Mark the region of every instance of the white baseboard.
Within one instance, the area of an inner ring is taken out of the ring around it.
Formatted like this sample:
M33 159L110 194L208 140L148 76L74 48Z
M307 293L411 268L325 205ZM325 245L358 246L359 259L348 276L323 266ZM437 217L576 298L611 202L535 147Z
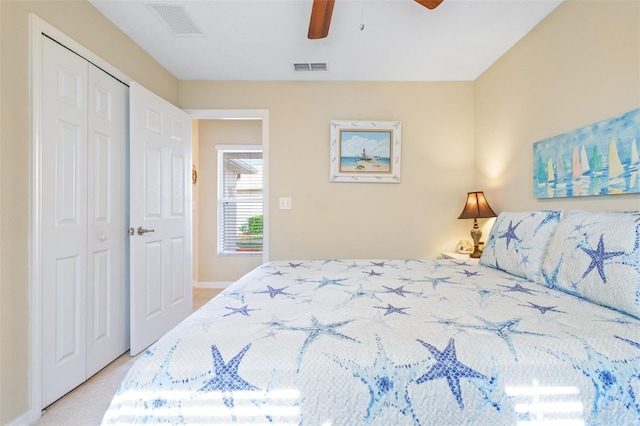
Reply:
M232 282L201 282L193 281L193 287L195 288L212 289L224 289L228 287L228 286L232 284Z
M12 420L5 425L7 426L28 426L34 423L31 418L30 412L27 412ZM39 419L33 419L36 421Z

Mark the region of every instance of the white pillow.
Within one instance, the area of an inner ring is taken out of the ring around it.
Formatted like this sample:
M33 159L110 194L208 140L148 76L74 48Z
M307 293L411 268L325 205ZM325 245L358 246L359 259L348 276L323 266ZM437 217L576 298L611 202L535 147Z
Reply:
M640 318L640 211L599 213L573 212L562 219L550 241L547 254L543 262L542 274L545 285Z
M502 270L511 274L525 278L535 282L541 282L540 276L541 266L548 243L562 216L562 210L544 210L529 212L503 212L499 214L492 228L479 263L483 265Z

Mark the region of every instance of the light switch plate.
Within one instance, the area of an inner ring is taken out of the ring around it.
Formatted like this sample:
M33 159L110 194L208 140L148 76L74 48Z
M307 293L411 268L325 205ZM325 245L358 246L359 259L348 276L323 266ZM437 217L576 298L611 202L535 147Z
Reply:
M292 201L290 197L280 197L279 200L279 208L282 209L291 209L292 207Z

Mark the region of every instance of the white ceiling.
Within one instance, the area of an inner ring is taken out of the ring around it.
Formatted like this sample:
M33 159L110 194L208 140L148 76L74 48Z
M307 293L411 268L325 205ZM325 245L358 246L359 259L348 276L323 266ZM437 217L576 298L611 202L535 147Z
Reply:
M445 0L436 10L429 10L412 0L336 0L329 35L326 39L310 40L306 37L313 0L89 0L96 8L180 80L295 80L368 81L457 81L474 80L560 4L562 0ZM204 36L176 37L151 6L155 4L181 5ZM329 70L318 72L293 72L293 62L326 62Z

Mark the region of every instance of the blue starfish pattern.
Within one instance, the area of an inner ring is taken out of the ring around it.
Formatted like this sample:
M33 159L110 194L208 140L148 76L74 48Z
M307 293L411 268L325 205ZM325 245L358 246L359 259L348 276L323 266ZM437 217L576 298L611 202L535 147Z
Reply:
M635 238L633 247L631 251L623 255L620 260L621 263L631 266L635 269L636 273L640 275L640 226L637 226L635 230ZM638 287L636 293L636 301L635 299L636 306L640 306L640 278L638 281Z
M498 289L490 288L485 288L476 284L474 288L465 288L465 289L481 298L480 302L480 306L483 307L487 306L488 298L493 296L500 297L505 297L503 291Z
M288 288L288 286L287 286L280 288L275 288L268 285L267 290L255 292L255 294L260 294L267 293L269 294L271 299L274 299L276 295L290 296L293 294L284 292L284 290Z
M220 295L224 295L226 297L231 298L237 300L242 303L246 302L245 301L245 297L247 293L239 291L235 290L237 291L225 291Z
M384 314L385 316L393 313L397 313L405 315L409 315L403 310L409 309L408 307L404 308L393 307L395 306L388 304L387 307L375 306L373 307L381 309L386 309L386 313Z
M344 261L340 259L326 259L322 261L322 264L325 265L335 263L341 264L345 262Z
M546 287L553 288L558 281L557 277L561 266L563 262L563 257L562 254L554 270L550 274L543 268L541 272L543 283Z
M297 277L292 279L293 282L297 284L316 283L319 281L311 280L308 278L299 276Z
M525 255L523 254L521 259L520 260L519 265L525 265L525 267L530 263L529 260L529 255Z
M459 273L464 275L468 278L480 275L478 271L470 271L466 269L463 269L463 272L459 272Z
M247 306L246 304L239 308L235 308L226 306L224 307L232 311L228 313L222 316L226 317L235 314L240 314L246 316L250 316L250 311L255 311L261 309L252 309L248 308L248 304Z
M216 322L214 317L208 317L206 318L199 318L194 320L194 322L199 323L202 327L203 332L208 332L211 326Z
M391 288L386 286L382 286L386 289L388 290L383 293L394 293L400 296L405 297L406 294L415 294L415 292L407 291L409 290L404 290L404 286L402 286L395 288Z
M381 302L381 299L375 294L378 293L374 290L365 290L361 283L357 289L351 289L344 291L352 296L346 301L341 305L343 305L356 299L360 298L364 298L375 299Z
M586 223L584 221L579 224L575 225L574 226L573 232L577 233L581 233L583 229L589 226L593 225L593 223L584 224Z
M620 336L615 335L613 336L637 348L638 349L640 349L640 343L636 342L632 340L620 337Z
M534 230L533 235L537 234L537 233L545 224L555 222L559 222L561 217L561 211L555 210L551 211L545 212L546 216L536 227ZM536 215L533 212L531 216L532 216Z
M302 360L310 345L320 337L322 336L326 336L357 343L361 343L356 339L336 331L336 329L348 324L354 320L348 320L327 324L323 324L314 317L311 317L311 325L306 327L285 327L286 330L297 331L302 331L308 333L308 335L303 344L297 359L297 368L296 372L299 372Z
M452 263L458 266L472 266L468 261L464 260L465 261L453 260L452 259Z
M506 292L519 292L531 295L534 295L537 291L525 288L519 283L517 283L513 286L509 286L499 285L501 287L506 288L508 289L504 291Z
M481 317L473 315L479 320L485 324L481 325L461 325L458 327L486 331L495 335L503 340L507 345L507 346L517 362L518 358L515 348L511 339L511 335L515 334L540 336L544 336L542 334L518 330L517 329L521 320L520 318L511 319L503 321L495 322L489 321Z
M631 326L632 325L638 326L638 324L636 321L630 320L630 318L626 316L622 316L614 318L609 318L600 316L600 318L598 321L606 322L623 325L627 326Z
M345 286L346 285L342 282L348 279L347 278L337 279L329 279L325 277L323 277L323 278L319 283L316 289L318 289L331 285L341 286Z
M511 220L506 231L497 238L505 238L506 240L506 244L507 250L509 249L509 245L512 240L514 240L520 242L521 240L517 236L515 233L517 227L521 224L522 220L518 222L514 227L512 223L513 221Z
M354 260L351 264L347 265L348 266L344 269L347 271L349 271L353 269L361 269L362 267L362 265L361 265L355 261Z
M441 352L435 347L421 340L417 339L423 346L427 348L436 359L436 363L431 367L429 371L416 380L418 384L442 378L446 378L449 387L459 405L460 409L465 409L460 386L460 378L477 378L487 380L489 379L485 376L458 361L455 348L455 342L452 337L448 343L446 348Z
M236 355L226 364L216 345L212 345L211 349L213 360L215 377L207 381L198 391L205 392L218 391L222 392L223 403L229 408L234 408L233 392L238 391L255 391L259 389L252 385L238 375L238 369L242 359L251 346L250 342Z
M580 372L591 381L595 392L592 409L592 416L596 416L603 411L610 404L617 401L629 409L634 409L640 419L640 405L635 396L632 384L640 375L640 362L629 360L612 360L591 346L585 340L581 339L588 356L584 359L579 360L567 354L552 354L559 358L570 362L575 370Z
M435 290L441 284L458 284L450 280L454 279L451 275L446 277L437 277L433 278L429 277L426 277L424 281L426 282L430 282L432 284L432 288Z
M176 344L171 347L168 352L156 373L153 376L150 383L154 383L160 385L164 381L174 381L172 376L169 371L169 367L172 361L175 352L179 344L179 340ZM151 357L156 353L151 349L146 349L142 356L147 357Z
M451 327L457 327L458 323L457 319L453 319L441 318L443 319L438 319L434 321L428 321L426 322L436 323L441 325L447 330Z
M624 251L610 252L605 251L603 239L603 234L601 234L597 248L593 249L589 247L579 246L585 253L591 257L591 262L590 264L582 276L584 278L595 268L596 268L603 282L606 283L606 277L604 271L604 261L613 257L624 255Z
M556 310L557 306L541 306L527 301L528 305L524 305L520 304L519 306L522 306L531 308L539 310L540 314L544 314L547 312L551 312L566 313L563 311Z
M382 276L383 274L384 273L377 272L372 269L371 268L370 272L362 272L368 275L369 277L374 276Z
M415 367L425 363L424 361L413 365L397 365L388 357L378 336L376 336L377 356L373 364L368 367L363 367L350 360L344 360L334 356L334 361L342 367L351 371L352 375L357 378L368 387L370 397L364 421L368 424L385 408L390 407L396 408L402 415L410 417L415 425L420 423L413 409L409 396L408 387L415 381Z
M169 350L149 382L141 382L136 380L129 383L127 388L123 387L117 390L117 394L144 386L151 386L155 391L139 397L138 402L142 404L146 410L150 410L149 417L153 417L153 410L163 408L169 401L162 396L163 392L157 392L165 387L170 387L170 384L178 382L170 373L170 368L174 354L179 344L179 341L169 349ZM156 353L153 349L148 349L142 354L141 358L149 358L154 356ZM206 371L195 379L208 375L211 371ZM186 378L185 381L191 380L190 378Z
M286 327L286 323L291 321L289 320L280 320L274 315L273 315L271 320L269 321L263 322L262 324L268 327L282 328Z

